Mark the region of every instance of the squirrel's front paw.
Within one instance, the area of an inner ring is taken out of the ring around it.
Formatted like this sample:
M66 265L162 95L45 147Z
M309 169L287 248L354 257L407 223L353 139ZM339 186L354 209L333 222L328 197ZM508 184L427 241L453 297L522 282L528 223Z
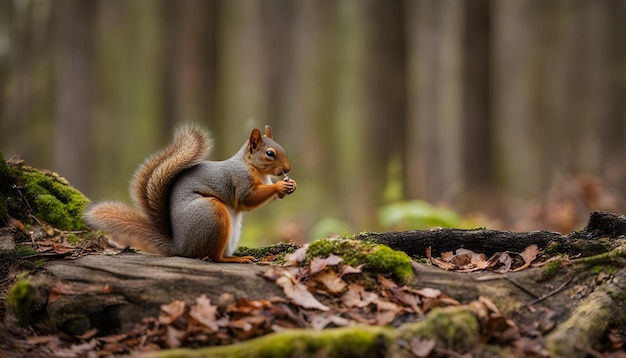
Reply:
M285 197L285 195L291 194L296 190L297 186L296 182L292 179L288 177L286 177L281 181L276 184L280 184L279 190L278 197L281 198Z

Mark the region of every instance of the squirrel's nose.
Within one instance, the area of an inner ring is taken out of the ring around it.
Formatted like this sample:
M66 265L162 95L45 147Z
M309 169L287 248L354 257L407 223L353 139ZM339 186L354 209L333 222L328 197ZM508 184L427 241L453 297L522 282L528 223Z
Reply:
M291 170L290 165L287 164L284 168L283 170L283 174L287 174L290 170L290 168Z

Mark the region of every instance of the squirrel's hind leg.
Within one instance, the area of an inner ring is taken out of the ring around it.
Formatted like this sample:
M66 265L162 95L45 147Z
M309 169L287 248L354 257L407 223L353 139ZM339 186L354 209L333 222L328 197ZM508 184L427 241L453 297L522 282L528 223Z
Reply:
M238 257L224 257L231 237L232 223L232 218L227 206L216 198L200 196L183 207L186 209L170 213L177 216L176 219L172 218L172 227L174 238L178 251L177 255L209 259L215 262L239 262L250 263L256 259L250 256Z

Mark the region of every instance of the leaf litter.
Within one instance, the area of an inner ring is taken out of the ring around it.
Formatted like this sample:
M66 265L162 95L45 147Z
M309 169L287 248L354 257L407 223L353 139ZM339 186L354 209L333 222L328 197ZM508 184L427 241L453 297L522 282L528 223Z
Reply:
M191 303L178 300L162 306L159 318L145 318L126 334L100 336L93 330L73 339L61 340L55 336L32 337L25 341L27 345L44 347L54 356L80 356L88 352L95 352L97 356L136 353L166 348L187 347L191 348L231 344L273 332L279 332L295 328L306 328L320 330L331 327L346 327L358 324L399 326L407 322L421 320L427 312L436 307L461 306L459 302L434 288L417 289L402 285L381 274L370 274L370 279L362 280L365 269L362 265L355 267L343 264L342 259L335 255L314 258L306 262L306 245L286 258L287 266L273 266L262 276L282 288L286 298L274 297L264 300L235 299L233 295L224 293L215 304L203 294ZM545 351L542 345L523 335L516 323L505 317L491 301L482 297L464 306L474 311L480 323L483 342L509 343L529 354L544 355ZM428 253L428 259L435 265L444 269L470 272L483 269L503 272L521 270L528 267L538 255L537 247L532 245L519 254L497 253L488 259L483 255L462 249L434 258ZM433 353L443 355L450 354L431 339L415 337L407 341L398 343L416 357L425 357ZM72 294L71 287L59 286L54 291L55 295ZM512 255L519 255L521 264L514 266Z
M505 252L497 252L487 259L486 255L461 248L457 249L454 253L450 252L443 252L440 257L433 257L430 250L426 249L426 256L430 263L442 269L451 271L462 272L471 272L484 270L488 270L503 273L520 271L529 267L534 261L540 253L537 245L533 244L526 247L521 253Z

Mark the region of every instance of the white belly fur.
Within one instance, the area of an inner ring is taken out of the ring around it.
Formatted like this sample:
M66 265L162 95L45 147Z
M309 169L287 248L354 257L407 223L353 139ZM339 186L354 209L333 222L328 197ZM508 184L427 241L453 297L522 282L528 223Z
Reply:
M224 257L230 257L234 253L238 246L241 237L242 223L242 212L235 211L233 208L228 207L228 209L231 219L230 237L229 238L228 245L224 253Z

